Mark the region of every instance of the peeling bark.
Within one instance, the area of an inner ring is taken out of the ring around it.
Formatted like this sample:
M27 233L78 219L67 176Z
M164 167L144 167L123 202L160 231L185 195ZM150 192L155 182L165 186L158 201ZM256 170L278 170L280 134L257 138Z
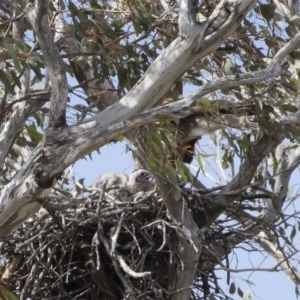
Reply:
M48 21L49 17L48 13L50 1L43 1L41 0L36 2L34 7L29 3L26 9L27 17L35 32L49 71L52 88L51 96L50 115L50 127L57 128L62 127L66 125L66 115L65 117L68 94L68 84L66 74L64 67L64 63L56 46L53 40L52 34L51 34Z

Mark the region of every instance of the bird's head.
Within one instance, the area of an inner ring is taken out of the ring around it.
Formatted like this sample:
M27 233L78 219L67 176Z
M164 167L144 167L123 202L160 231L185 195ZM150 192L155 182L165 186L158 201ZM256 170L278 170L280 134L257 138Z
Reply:
M148 171L143 169L135 170L135 171L129 175L129 182L132 188L133 186L134 190L135 193L141 191L148 191L152 190L155 186L155 181L153 176L151 172Z
M154 178L151 172L144 170L138 170L136 171L137 175L135 180L137 181L135 182L145 182L149 183L150 181L150 183L154 181Z

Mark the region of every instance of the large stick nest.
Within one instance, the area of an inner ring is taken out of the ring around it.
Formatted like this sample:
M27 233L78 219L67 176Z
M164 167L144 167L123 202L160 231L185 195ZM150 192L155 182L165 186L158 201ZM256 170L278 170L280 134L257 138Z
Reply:
M177 235L178 225L174 224L169 217L161 197L154 191L135 195L134 201L129 203L120 202L116 197L112 202L112 197L106 198L107 194L100 190L74 197L65 192L56 190L47 200L44 206L35 217L26 222L11 236L2 244L1 250L4 273L10 270L11 274L6 276L13 291L22 299L163 299L167 299L174 284L176 267L182 264L177 254ZM228 299L219 288L213 269L202 267L215 259L205 251L212 239L216 242L225 238L221 234L220 229L215 226L214 230L209 231L203 244L199 270L195 279L195 287L192 291L191 299L204 299L212 292L219 292L215 299ZM201 195L187 190L185 195L190 209L193 213L195 220L201 220L205 215L201 199ZM17 259L18 263L14 267L12 272L11 263Z

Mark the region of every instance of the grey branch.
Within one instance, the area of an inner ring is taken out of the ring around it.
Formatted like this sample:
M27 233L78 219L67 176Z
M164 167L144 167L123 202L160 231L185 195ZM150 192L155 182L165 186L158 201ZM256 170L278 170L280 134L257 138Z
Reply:
M36 0L34 8L30 2L27 6L26 11L27 17L35 32L46 62L50 76L52 92L51 96L50 113L50 127L57 128L66 125L65 115L68 96L68 84L63 60L54 42L49 26L49 1Z
M280 248L279 248L271 242L269 241L267 236L264 232L260 232L257 237L256 240L262 248L270 254L277 262L280 267L284 272L291 280L297 284L300 284L300 272L297 271L289 262L286 256L281 250Z

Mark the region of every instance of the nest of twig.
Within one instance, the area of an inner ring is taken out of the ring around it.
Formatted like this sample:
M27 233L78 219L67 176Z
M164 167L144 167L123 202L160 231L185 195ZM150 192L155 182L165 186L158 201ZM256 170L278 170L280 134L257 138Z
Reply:
M14 292L22 299L167 299L174 279L175 265L181 263L177 253L177 229L170 219L162 200L155 192L140 193L135 196L135 201L130 203L123 203L116 199L115 203L106 200L105 193L93 192L88 196L74 197L56 191L47 201L44 208L34 217L25 223L10 237L3 243L1 251L4 268L8 269L13 257L19 259L9 279L9 284ZM218 289L216 278L211 270L206 272L203 268L198 272L195 282L195 288L192 292L192 299L205 299L210 288ZM199 194L192 196L187 193L188 201L194 214L199 216L204 213ZM213 259L202 253L201 262ZM228 297L219 295L220 300Z

